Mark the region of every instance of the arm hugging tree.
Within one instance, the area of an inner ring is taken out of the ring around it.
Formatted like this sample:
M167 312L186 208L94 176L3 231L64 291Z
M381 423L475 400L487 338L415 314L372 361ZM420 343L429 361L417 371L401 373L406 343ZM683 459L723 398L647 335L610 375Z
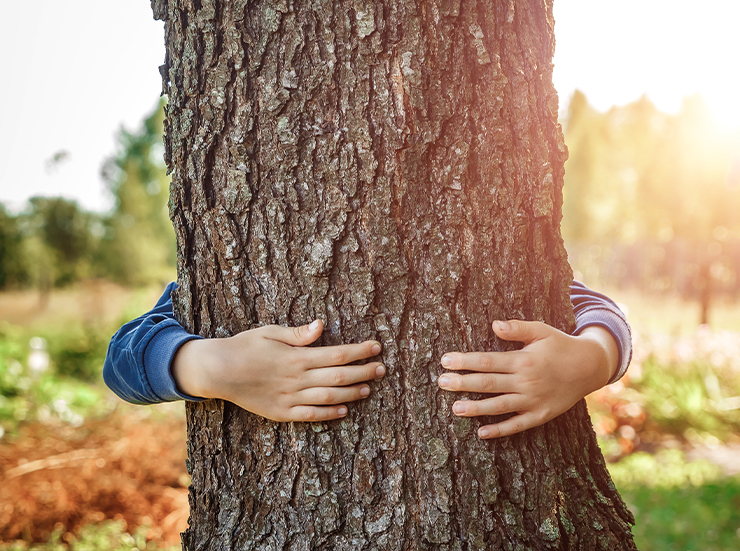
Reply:
M171 213L178 239L179 284L174 308L182 324L205 337L224 337L261 324L301 325L319 317L325 321L324 344L379 339L388 373L365 402L352 404L345 419L321 424L282 424L264 420L221 400L188 404L188 450L191 475L191 526L184 535L185 549L631 549L630 515L610 481L583 402L547 425L502 440L482 441L474 433L481 419L456 418L449 409L454 397L438 389L443 352L507 349L491 330L492 319L539 319L566 331L573 327L568 288L572 277L559 234L563 169L566 151L557 121L557 97L550 78L554 43L551 2L528 0L495 1L289 0L152 0L155 16L166 21L167 59L162 71L169 100L166 128L167 162L172 172Z

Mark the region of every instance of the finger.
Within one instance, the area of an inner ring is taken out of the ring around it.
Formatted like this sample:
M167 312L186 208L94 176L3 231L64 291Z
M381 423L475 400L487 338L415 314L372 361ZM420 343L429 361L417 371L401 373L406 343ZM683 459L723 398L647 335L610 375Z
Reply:
M510 352L483 352L461 353L453 352L445 354L441 359L441 363L444 368L452 370L464 370L493 373L493 372L504 373L510 373L514 371L511 362L513 356L517 351Z
M331 366L342 366L360 360L366 359L379 354L381 350L380 344L376 341L366 341L362 343L320 347L306 349L306 361L309 369Z
M463 417L473 417L485 415L497 415L517 412L524 409L526 405L525 397L518 394L505 394L498 396L481 400L464 400L455 402L452 407L453 414Z
M501 338L508 341L514 341L523 342L525 345L544 338L548 336L550 327L542 322L538 322L518 320L510 320L508 321L494 321L492 325L494 332Z
M514 386L515 382L514 375L510 374L493 373L474 373L463 375L452 373L444 373L438 380L439 386L445 390L469 392L492 393L499 393L512 392L516 390Z
M385 376L385 367L376 361L368 364L361 365L341 366L316 368L307 372L306 381L307 385L306 388L313 387L342 387L376 379Z
M309 324L297 327L286 327L275 325L266 326L262 328L265 337L293 346L306 346L317 340L323 331L323 322L320 320L315 320Z
M368 385L354 385L346 387L316 387L308 388L296 393L296 397L299 403L307 405L317 405L319 406L337 404L359 400L367 397L370 393L370 389Z
M539 425L534 414L530 413L526 413L518 415L496 424L483 426L479 428L478 433L479 437L484 439L497 438L505 436L509 436L529 429Z
M322 407L303 405L292 407L289 411L289 415L287 421L306 422L316 422L325 421L342 418L347 414L347 407L343 405L326 407Z

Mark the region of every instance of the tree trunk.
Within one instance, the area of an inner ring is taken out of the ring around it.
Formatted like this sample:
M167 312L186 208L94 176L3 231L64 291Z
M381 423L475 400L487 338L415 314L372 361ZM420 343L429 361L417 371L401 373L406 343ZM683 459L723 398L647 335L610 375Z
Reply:
M551 1L267 0L152 0L155 16L166 21L167 59L162 71L169 100L166 134L167 161L172 172L171 213L178 239L179 279L176 308L182 324L205 337L227 336L263 324L299 325L320 317L326 324L323 345L379 339L388 373L365 402L350 405L349 415L341 421L311 424L269 422L219 400L187 405L189 467L192 476L190 528L183 535L184 549L356 550L461 549L633 549L629 513L610 480L583 402L547 426L496 441L480 441L475 430L483 420L458 419L449 411L454 396L437 388L443 351L504 350L489 326L493 319L541 319L566 331L573 327L568 288L572 277L559 233L565 148L557 121L558 100L551 79L554 39Z

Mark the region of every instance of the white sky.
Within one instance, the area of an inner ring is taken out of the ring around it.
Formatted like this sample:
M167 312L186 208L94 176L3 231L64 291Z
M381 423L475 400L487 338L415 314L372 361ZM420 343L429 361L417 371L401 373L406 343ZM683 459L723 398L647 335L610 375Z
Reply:
M0 39L0 152L0 201L17 210L33 195L62 195L77 199L85 208L101 210L111 206L99 174L103 160L115 152L115 134L122 125L133 130L156 104L161 87L158 67L164 60L163 23L153 21L149 2L142 0L38 0L31 2L5 0L0 6L0 19L4 24ZM664 111L677 111L682 97L700 90L718 117L730 126L740 125L740 0L555 0L556 34L555 83L564 106L575 87L581 89L599 110L633 101L645 93ZM59 150L69 151L69 158L52 170L46 169L46 161Z

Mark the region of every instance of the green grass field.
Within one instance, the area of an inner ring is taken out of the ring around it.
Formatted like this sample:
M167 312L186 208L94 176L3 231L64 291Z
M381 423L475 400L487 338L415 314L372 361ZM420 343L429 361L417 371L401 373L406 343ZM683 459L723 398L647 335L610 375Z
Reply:
M622 496L635 516L636 522L633 532L638 549L657 551L727 551L740 549L740 476L724 477L720 468L705 461L687 461L683 452L673 449L651 454L640 452L631 455L619 462L610 466L610 472Z

